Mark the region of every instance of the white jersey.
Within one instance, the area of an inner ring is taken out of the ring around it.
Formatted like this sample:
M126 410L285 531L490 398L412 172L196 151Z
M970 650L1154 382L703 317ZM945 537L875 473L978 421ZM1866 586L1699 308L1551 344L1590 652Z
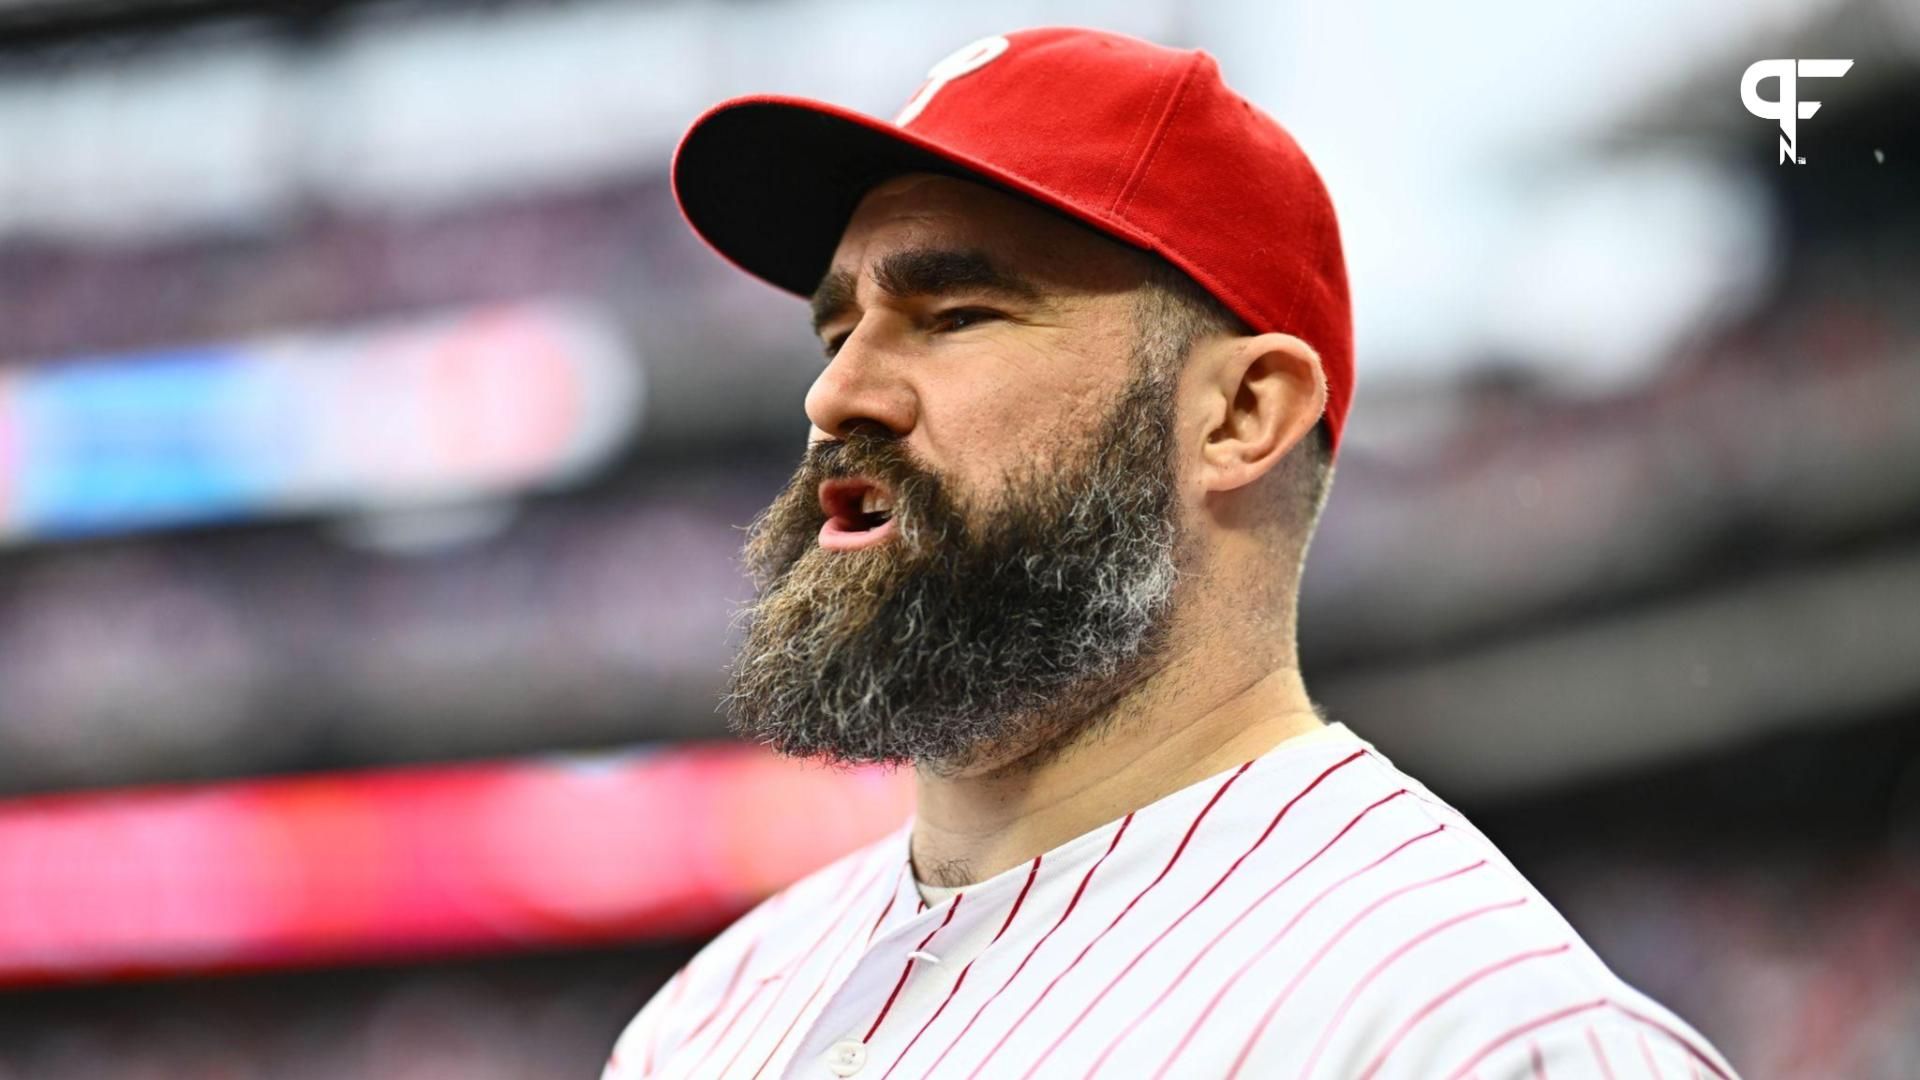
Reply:
M1082 1077L1257 1078L1733 1078L1733 1069L1693 1028L1618 978L1477 828L1338 724L1182 790L928 907L911 876L906 828L823 869L762 904L710 944L645 1007L619 1040L605 1075L611 1080L651 1078L1078 1078Z

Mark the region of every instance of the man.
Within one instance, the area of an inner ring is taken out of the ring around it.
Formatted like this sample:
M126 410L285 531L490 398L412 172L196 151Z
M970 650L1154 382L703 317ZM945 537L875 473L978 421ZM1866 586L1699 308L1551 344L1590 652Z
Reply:
M805 100L750 98L721 105L694 124L675 158L674 188L695 230L746 270L811 299L826 363L805 402L812 440L795 480L755 525L746 553L759 582L727 700L737 730L790 755L914 766L918 809L909 826L780 893L708 945L631 1023L607 1068L612 1077L1731 1077L1731 1067L1689 1026L1618 979L1474 827L1350 731L1318 717L1298 673L1293 625L1300 568L1329 483L1354 381L1346 281L1333 210L1316 173L1286 132L1226 88L1211 58L1104 33L1048 28L979 41L939 64L893 125Z

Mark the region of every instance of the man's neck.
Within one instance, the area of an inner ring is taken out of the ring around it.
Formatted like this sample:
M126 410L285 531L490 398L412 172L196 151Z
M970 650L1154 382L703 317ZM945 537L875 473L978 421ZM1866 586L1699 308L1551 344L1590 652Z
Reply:
M933 885L963 885L985 880L1182 788L1254 758L1289 738L1321 729L1296 667L1282 667L1223 682L1217 665L1200 664L1192 653L1169 662L1084 729L1091 735L1039 761L1015 760L985 771L954 776L917 771L917 814L912 840L913 865L920 880Z

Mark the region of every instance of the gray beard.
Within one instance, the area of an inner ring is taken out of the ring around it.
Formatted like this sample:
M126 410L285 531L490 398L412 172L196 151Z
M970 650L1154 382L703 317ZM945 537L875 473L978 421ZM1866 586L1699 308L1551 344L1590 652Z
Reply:
M861 428L840 442L815 444L788 488L752 526L745 556L760 589L740 619L744 633L724 702L734 732L785 754L848 763L914 764L952 772L1017 749L1032 759L1084 737L1111 703L1147 674L1165 648L1181 547L1172 457L1175 376L1137 358L1134 377L1085 450L1061 470L1011 475L997 504L969 515L937 477L915 463L899 440ZM853 474L877 478L895 493L895 537L873 548L839 552L820 549L816 536L825 520L816 493L822 480Z

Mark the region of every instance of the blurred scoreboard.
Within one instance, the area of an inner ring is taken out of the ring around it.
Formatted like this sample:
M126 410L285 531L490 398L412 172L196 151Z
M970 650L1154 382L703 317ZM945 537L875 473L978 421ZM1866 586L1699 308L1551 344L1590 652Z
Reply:
M796 763L743 744L689 744L616 754L254 780L197 786L44 796L0 802L0 985L355 962L627 940L662 940L709 935L788 882L902 825L911 806L911 776L894 771L832 769Z
M528 301L323 333L294 334L239 343L0 367L0 541L48 540L216 521L389 510L483 500L564 485L605 462L632 434L640 407L641 368L610 320L584 304Z

